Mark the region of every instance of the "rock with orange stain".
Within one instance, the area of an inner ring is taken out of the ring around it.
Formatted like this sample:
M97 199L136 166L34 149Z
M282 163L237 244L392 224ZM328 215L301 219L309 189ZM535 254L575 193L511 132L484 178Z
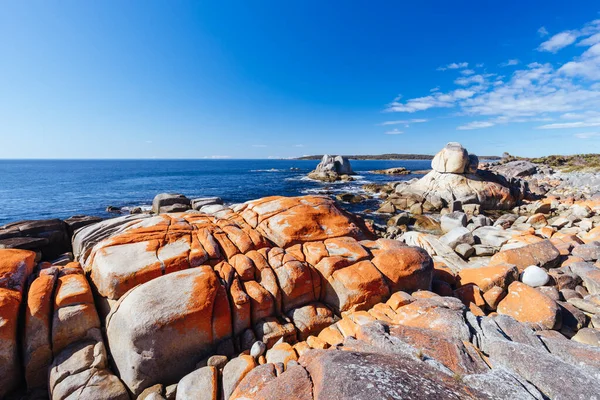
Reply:
M285 367L289 361L298 359L297 354L293 347L289 344L284 342L274 345L271 349L267 350L266 357L267 363L271 363L275 364L278 363L282 363Z
M35 259L35 253L30 251L9 249L0 249L0 398L2 398L19 384L22 374L18 346L19 311L21 307L22 295L26 281L33 270Z
M120 373L121 378L133 393L138 394L144 389L156 383L176 381L193 370L195 365L205 356L209 354L214 345L232 335L232 326L227 296L219 296L221 283L212 268L207 265L166 275L139 286L131 291L116 304L106 320L107 337L115 363ZM221 318L228 318L228 322L214 323ZM214 310L222 310L218 316ZM216 327L222 327L217 332Z
M80 274L67 274L59 277L56 284L54 299L54 310L52 324L52 350L55 355L70 344L82 339L90 337L95 337L100 326L100 321L95 306L91 289L85 276Z
M334 323L335 321L334 316L330 309L320 303L316 302L292 310L287 314L292 321L297 330L298 338L301 341L306 340L307 337L314 334L318 334L322 329Z
M224 399L229 399L238 385L242 380L256 365L254 358L248 355L241 355L229 361L225 366L222 373L222 394Z
M504 265L511 264L516 266L521 273L527 266L534 265L548 269L558 266L560 262L560 253L554 245L548 240L544 240L537 243L532 244L517 248L501 251L497 253L491 258L490 265Z
M275 196L252 201L245 203L244 209L240 211L242 216L249 224L270 241L281 247L286 247L294 244L347 236L361 240L371 238L372 234L361 221L338 208L333 200L325 196L284 197Z
M478 307L482 307L486 304L481 291L477 285L473 284L468 284L463 286L462 286L454 291L454 296L461 300L465 306L470 307L468 306L472 303Z
M35 253L31 251L12 249L0 249L0 288L18 291L20 293L22 293L27 279L33 271L35 260Z
M217 400L218 398L219 382L219 373L216 367L212 366L208 366L197 369L184 377L179 381L177 387L177 399L196 399Z
M312 385L311 379L305 368L296 364L277 376L274 364L266 364L250 371L238 385L236 389L229 400L275 400L284 399L307 400L313 400Z
M448 297L436 297L427 299L418 299L413 302L398 309L394 323L413 327L429 329L446 334L459 339L468 341L470 338L470 333L465 321L464 316L465 307L459 299Z
M424 328L411 327L403 325L389 325L378 322L365 325L360 327L356 335L357 339L380 349L384 353L398 353L402 354L408 351L415 355L419 353L423 356L435 359L455 373L462 375L485 372L489 369L482 359L471 348L467 348L465 343L469 343L447 335L443 333ZM407 346L395 346L398 342L412 346L414 349L408 350Z
M47 388L47 380L48 368L53 358L51 338L51 330L54 289L58 274L58 269L52 267L42 271L38 277L32 282L29 288L27 302L25 310L25 333L23 353L26 380L28 389L41 388Z
M508 293L504 299L498 304L497 311L500 314L508 315L514 318L518 321L530 325L533 329L540 330L547 329L556 330L561 328L561 312L560 308L556 302L536 289L520 282L513 282L508 289Z
M411 247L407 246L387 251L380 251L372 260L373 264L384 276L391 292L403 291L410 292L423 289L428 291L431 287L431 283L433 271L433 261L426 251L419 247Z
M295 326L290 322L278 317L269 317L260 321L254 325L254 330L257 339L262 341L269 347L273 346L278 340L282 339L287 342L292 342L296 341L297 334Z
M583 242L586 243L590 243L596 241L600 241L600 225L595 227L589 231L585 233L583 233L579 235Z
M389 290L384 277L380 271L376 268L372 262L365 260L338 269L329 275L327 270L322 267L323 261L315 267L324 275L322 285L321 300L332 308L338 313L355 310L364 310L370 308L375 304L385 300L389 297Z
M105 347L101 340L82 340L70 345L57 354L48 370L49 390L52 400L62 400L72 398L87 399L97 398L101 392L101 398L109 400L129 400L129 395L125 387L118 377L113 374L108 365L108 359Z
M460 285L475 284L484 292L485 292L495 286L498 286L503 289L506 289L513 281L518 280L518 271L516 266L508 264L503 264L474 268L466 268L460 271L458 275L458 281Z

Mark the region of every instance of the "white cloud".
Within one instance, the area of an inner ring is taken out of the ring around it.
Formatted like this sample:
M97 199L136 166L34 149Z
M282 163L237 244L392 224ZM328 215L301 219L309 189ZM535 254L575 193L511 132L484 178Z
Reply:
M574 77L580 77L592 80L600 80L600 43L597 43L588 49L579 57L572 61L566 63L558 70L563 74Z
M519 64L521 62L517 59L509 59L509 60L505 62L500 64L501 67L514 66Z
M298 144L294 145L294 147L297 147L300 148L305 146L302 144Z
M207 156L201 157L204 159L227 159L231 158L231 156L225 155L210 155L212 156Z
M394 135L403 134L404 132L399 130L395 128L395 129L388 131L385 132L385 134L390 135Z
M578 133L574 135L576 138L583 139L588 139L594 137L600 137L600 132L588 132L586 133Z
M476 72L474 70L470 69L465 69L460 71L461 74L466 76L471 75L472 75Z
M548 40L544 42L538 47L538 51L543 51L555 53L559 50L575 42L578 36L576 32L569 31L565 31L557 34L553 36Z
M591 22L576 30L561 32L562 36L555 35L539 46L550 51L555 51L578 38L582 39L574 49L580 49L579 55L561 59L553 63L540 63L536 62L525 65L518 64L512 73L506 76L501 76L491 73L484 73L461 76L453 81L456 86L446 91L433 91L422 97L411 98L404 100L400 96L387 106L386 111L413 113L433 109L454 109L448 116L474 117L474 121L460 125L457 129L463 130L483 128L499 124L547 121L538 129L563 129L593 127L600 126L600 43L596 37L600 32L600 19ZM517 59L509 60L504 64L516 65Z
M437 70L442 71L444 71L448 69L460 69L469 67L467 62L462 62L460 63L451 63L445 66L438 67Z
M474 121L457 127L456 129L459 130L469 130L485 128L491 127L495 125L495 123L488 121Z
M423 123L429 121L426 119L410 119L408 120L407 120L386 121L378 125L380 125L384 126L389 125L407 124L416 123Z
M597 33L585 39L584 39L577 43L577 46L592 46L595 44L600 43L600 33Z
M537 31L540 37L544 37L548 35L549 33L545 27L543 26L539 28L538 31Z
M457 78L454 82L456 84L463 86L467 86L473 84L482 84L486 81L485 80L484 76L480 75L471 75L473 76Z
M600 126L600 121L589 120L587 121L581 121L565 123L558 123L548 124L537 127L537 129L567 129L578 128L593 127Z
M146 140L145 143L150 144L154 143L153 142L152 140Z
M439 108L446 108L453 107L456 101L462 99L466 99L474 95L476 92L472 90L464 89L457 89L448 93L435 92L431 95L419 98L411 99L404 104L397 101L392 102L385 111L390 112L406 112L411 113L425 110L436 107Z
M267 147L267 145L261 144L253 144L252 147L259 148L263 148Z

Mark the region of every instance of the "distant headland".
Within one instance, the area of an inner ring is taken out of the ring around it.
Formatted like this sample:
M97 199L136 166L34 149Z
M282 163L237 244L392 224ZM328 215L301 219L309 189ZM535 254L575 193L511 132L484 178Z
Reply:
M390 154L370 155L344 155L343 157L353 160L431 160L435 157L433 155L423 154L410 154L388 153ZM323 155L311 155L295 158L301 160L318 160L322 159ZM502 158L498 156L482 156L481 159L488 160L499 160Z

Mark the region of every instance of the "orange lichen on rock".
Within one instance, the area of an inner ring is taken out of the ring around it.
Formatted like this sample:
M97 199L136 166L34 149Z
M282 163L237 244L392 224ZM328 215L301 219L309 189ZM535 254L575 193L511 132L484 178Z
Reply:
M33 270L35 261L35 253L30 251L9 249L0 249L0 376L0 398L2 398L15 387L17 386L22 376L21 365L19 357L17 331L19 325L18 318L22 300L22 295L26 281Z
M458 275L458 281L460 285L475 284L484 292L485 292L495 286L498 286L503 289L506 289L510 283L518 279L518 269L513 265L505 264L504 264L475 268L466 268L460 271Z
M508 289L508 293L498 305L497 310L498 313L508 315L516 319L517 321L529 324L534 329L540 330L547 329L560 329L561 325L561 310L557 303L549 297L543 294L539 291L521 282L513 282Z

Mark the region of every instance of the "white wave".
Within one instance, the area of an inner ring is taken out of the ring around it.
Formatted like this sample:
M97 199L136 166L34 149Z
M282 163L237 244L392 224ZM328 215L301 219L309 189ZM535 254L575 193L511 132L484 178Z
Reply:
M250 172L283 172L284 170L272 168L270 169L260 169L250 170Z

